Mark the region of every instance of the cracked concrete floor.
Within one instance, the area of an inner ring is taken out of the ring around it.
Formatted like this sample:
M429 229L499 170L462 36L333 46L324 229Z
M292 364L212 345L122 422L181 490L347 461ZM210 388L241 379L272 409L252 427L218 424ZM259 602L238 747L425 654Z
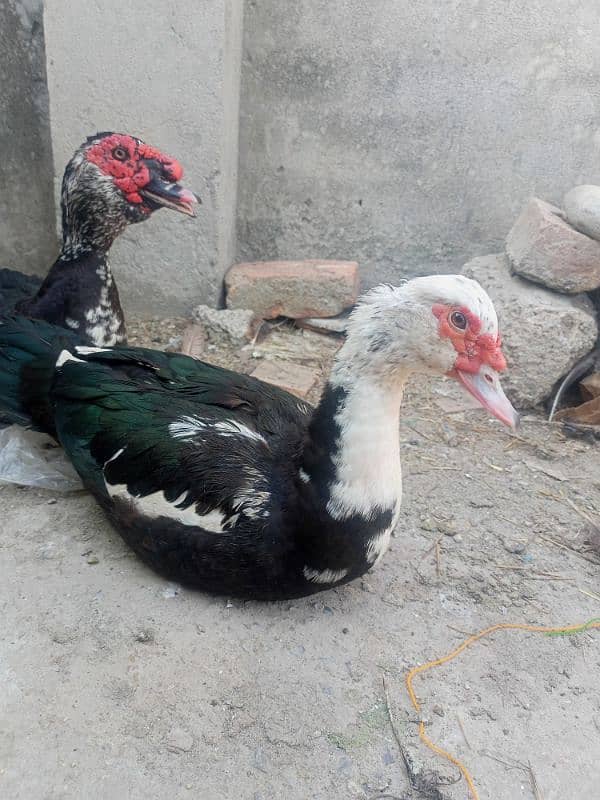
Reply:
M467 634L497 621L568 624L600 616L600 564L591 523L600 521L600 454L597 446L563 438L559 429L532 415L515 438L479 411L443 412L461 399L446 383L433 382L410 391L400 427L405 481L404 509L390 551L378 568L354 584L304 600L266 604L218 599L166 583L136 561L86 493L63 495L11 486L0 487L1 638L0 643L0 795L18 800L197 798L206 800L325 800L382 798L463 800L468 792L455 769L421 747L403 682L407 668L452 650ZM530 762L544 800L595 797L600 746L600 633L589 631L567 638L505 631L477 644L458 660L415 681L432 738L469 765L482 799L536 798L526 767ZM390 714L423 791L412 789L390 723ZM327 354L314 362L326 368Z

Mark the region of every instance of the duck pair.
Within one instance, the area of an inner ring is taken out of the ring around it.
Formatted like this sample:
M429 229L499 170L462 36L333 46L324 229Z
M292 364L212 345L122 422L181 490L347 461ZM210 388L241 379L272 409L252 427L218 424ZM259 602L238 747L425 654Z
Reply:
M83 481L126 542L153 569L172 580L215 593L259 599L296 598L346 583L365 573L383 557L399 517L402 489L398 428L403 390L414 375L446 375L456 380L490 412L508 426L516 427L518 416L502 391L498 374L505 368L496 313L489 297L476 282L459 275L414 278L398 287L378 286L363 295L351 315L344 344L337 354L331 374L316 410L282 390L254 379L185 356L140 348L93 346L81 339L82 328L61 329L47 322L9 316L0 323L0 410L16 422L56 437Z

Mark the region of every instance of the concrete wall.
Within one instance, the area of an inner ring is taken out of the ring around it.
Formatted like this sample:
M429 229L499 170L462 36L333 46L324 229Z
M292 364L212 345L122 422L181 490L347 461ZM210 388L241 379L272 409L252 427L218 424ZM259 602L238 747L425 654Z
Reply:
M365 285L421 272L455 269L471 256L501 249L506 233L527 196L534 192L555 203L572 184L600 181L600 14L596 0L529 0L335 0L225 0L74 3L69 0L45 0L44 24L51 126L48 115L41 0L4 0L0 5L0 181L0 263L43 273L55 255L52 140L56 193L65 164L84 137L98 130L126 130L176 156L186 168L186 183L204 198L196 221L162 210L147 223L130 228L114 249L113 262L127 313L182 314L197 302L218 302L223 272L236 258L329 257L359 259Z
M55 258L57 246L54 225L54 203L52 193L53 168L48 115L48 104L41 0L2 0L0 6L0 267L8 266L30 272L44 272Z
M173 0L147 0L143 3L124 3L120 0L105 0L101 3L73 3L68 0L45 0L45 26L52 133L56 171L56 196L65 163L87 135L103 129L130 132L178 158L185 168L185 184L201 195L203 203L196 221L168 211L159 211L150 221L130 228L115 245L111 259L126 312L176 314L185 312L200 301L215 303L220 293L222 274L234 256L237 165L237 133L243 0L206 0L184 3Z
M526 198L533 193L557 202L565 189L580 182L600 182L600 12L597 0L528 1L512 0L295 0L247 0L245 8L238 221L239 258L248 259L276 257L333 257L359 259L366 284L434 270L453 270L473 255L502 250L504 236Z

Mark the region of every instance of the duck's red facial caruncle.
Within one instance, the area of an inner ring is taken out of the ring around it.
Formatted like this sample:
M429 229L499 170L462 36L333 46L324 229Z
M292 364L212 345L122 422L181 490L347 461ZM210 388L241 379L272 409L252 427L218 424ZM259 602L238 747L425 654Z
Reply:
M85 157L106 175L112 177L114 185L123 195L127 202L139 208L148 214L162 206L176 210L191 216L195 216L194 206L200 201L193 193L181 186L179 182L183 175L183 170L178 161L155 148L127 134L111 133L95 141L85 150Z
M500 383L498 373L506 369L507 364L501 349L501 338L497 332L485 331L482 320L467 307L434 304L431 311L438 320L438 333L440 338L449 340L457 354L453 366L447 374L456 379L488 410L505 424L514 428L518 423L518 414L506 397Z
M501 349L501 339L499 334L482 332L482 322L478 316L465 307L457 307L435 304L432 308L433 313L439 321L439 334L441 338L449 338L458 354L453 368L472 373L477 373L483 364L487 364L496 371L500 372L506 369L506 361Z

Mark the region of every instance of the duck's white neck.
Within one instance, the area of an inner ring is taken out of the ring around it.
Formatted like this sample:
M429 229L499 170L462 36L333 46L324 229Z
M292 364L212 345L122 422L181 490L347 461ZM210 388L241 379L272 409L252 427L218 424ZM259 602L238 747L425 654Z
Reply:
M400 504L402 490L398 427L400 406L404 384L387 387L377 385L367 378L361 377L345 388L347 392L345 401L336 413L336 421L340 428L339 448L333 460L336 470L335 481L331 487L331 495L327 509L334 518L343 518L356 513L369 517L375 509L381 510L395 507Z
M394 516L400 506L402 488L398 430L400 405L408 373L395 374L393 382L385 384L366 374L355 376L341 364L335 368L311 427L311 436L320 438L324 445L320 455L321 464L311 469L310 459L304 468L309 479L319 481L321 495L327 499L327 510L334 519L342 520L357 514L371 520L375 514L390 510Z

